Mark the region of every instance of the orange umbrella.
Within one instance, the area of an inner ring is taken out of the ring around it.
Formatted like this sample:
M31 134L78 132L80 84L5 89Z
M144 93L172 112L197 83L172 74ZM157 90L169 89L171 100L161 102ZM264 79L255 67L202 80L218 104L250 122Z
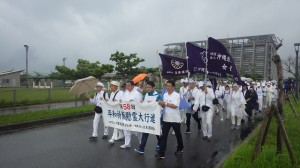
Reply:
M141 74L140 74L133 78L133 80L132 80L135 84L143 80L147 75L148 74L143 73Z

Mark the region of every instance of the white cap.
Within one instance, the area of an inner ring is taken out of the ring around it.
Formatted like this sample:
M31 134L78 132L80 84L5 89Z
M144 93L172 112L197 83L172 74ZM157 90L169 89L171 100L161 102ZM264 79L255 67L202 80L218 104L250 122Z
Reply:
M97 82L96 86L104 87L104 84L101 82Z
M224 84L227 84L227 81L223 81Z
M235 83L234 85L233 83L233 87L237 87L239 86Z
M195 83L197 82L192 79L191 80L190 78L189 83Z
M210 81L206 81L206 86L212 86L212 83Z
M198 87L202 87L204 84L204 82L203 81L199 81L198 86Z
M260 83L258 81L257 86L260 86Z
M265 87L267 85L264 83L262 83L262 87Z
M115 81L111 81L113 82L110 82L110 84L115 86L119 87L119 82Z

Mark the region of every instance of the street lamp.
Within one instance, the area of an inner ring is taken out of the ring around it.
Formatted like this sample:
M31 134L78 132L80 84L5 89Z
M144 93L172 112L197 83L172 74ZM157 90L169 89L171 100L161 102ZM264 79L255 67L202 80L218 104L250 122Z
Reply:
M300 43L296 43L294 44L296 55L296 67L295 65L296 69L295 67L296 79L296 97L298 100L299 90L298 84L299 80L299 76L298 63L298 59L299 49Z
M24 45L26 52L26 81L27 89L29 87L28 74L28 54L29 46L28 45Z

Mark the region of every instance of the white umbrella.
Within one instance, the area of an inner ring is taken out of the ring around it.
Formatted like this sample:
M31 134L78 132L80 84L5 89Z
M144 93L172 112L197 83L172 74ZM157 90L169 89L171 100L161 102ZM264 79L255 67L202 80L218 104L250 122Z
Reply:
M87 93L93 90L94 90L95 86L99 80L96 78L92 76L90 76L85 78L79 79L77 80L74 85L73 85L69 91L70 92L75 94L76 95L80 95L84 93Z

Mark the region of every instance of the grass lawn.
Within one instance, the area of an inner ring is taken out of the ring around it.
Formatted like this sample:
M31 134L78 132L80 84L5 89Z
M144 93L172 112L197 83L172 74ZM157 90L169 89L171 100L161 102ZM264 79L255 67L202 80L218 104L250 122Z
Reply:
M0 125L5 125L9 124L18 123L29 121L32 121L41 119L45 119L63 116L72 114L76 114L85 112L89 112L93 111L94 105L88 105L86 106L74 107L58 109L48 110L43 110L32 112L27 112L16 114L6 115L0 116Z
M0 88L0 107L3 106L9 106L13 105L13 90L15 89L16 91L16 105L21 105L36 104L49 102L48 95L48 89L42 89L24 88ZM56 88L58 89L51 89L50 92L50 102L55 102L70 101L75 100L75 96L71 93L69 93L69 89L65 89L61 88L62 89Z
M268 133L265 144L262 149L261 153L259 153L257 158L253 163L251 160L255 145L259 135L260 127L256 129L255 128L254 137L244 142L237 147L233 152L225 161L223 166L226 168L238 167L241 168L282 168L293 167L290 160L289 155L284 142L282 138L282 142L283 150L282 154L276 155L276 138L277 126L275 118L273 118ZM296 117L294 115L290 107L286 104L284 108L285 117L284 120L284 124L291 144L296 158L298 162L294 167L300 167L300 117ZM300 116L300 101L298 105L293 103L299 116Z

